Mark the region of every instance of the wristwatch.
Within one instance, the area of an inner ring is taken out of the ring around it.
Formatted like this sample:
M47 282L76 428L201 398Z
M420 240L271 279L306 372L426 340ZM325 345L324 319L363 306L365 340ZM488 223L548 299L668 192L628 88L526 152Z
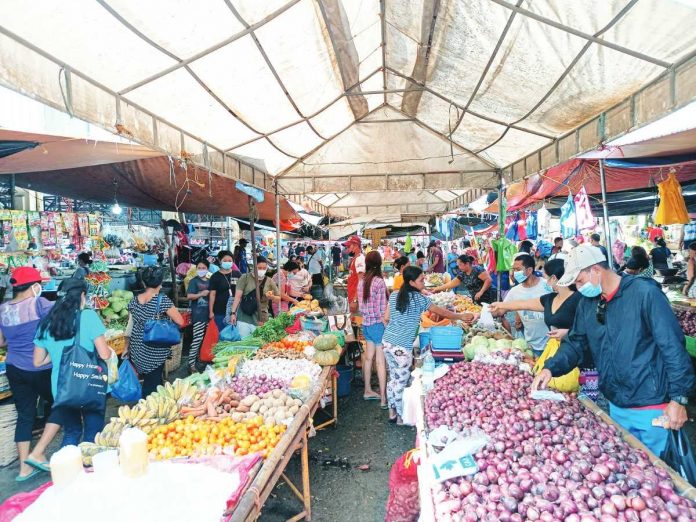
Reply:
M671 401L673 401L685 407L688 403L688 397L684 396L673 396L675 397L671 397Z

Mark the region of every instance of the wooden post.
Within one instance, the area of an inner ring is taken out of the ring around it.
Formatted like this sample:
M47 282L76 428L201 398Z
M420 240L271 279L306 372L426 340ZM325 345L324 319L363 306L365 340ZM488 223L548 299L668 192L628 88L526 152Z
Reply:
M255 200L250 196L248 197L249 207L249 213L250 231L252 254L252 267L255 284L255 290L258 307L258 314L260 318L261 306L261 302L258 276L257 265L257 260L255 238L255 222L257 214Z
M179 293L175 269L174 258L173 231L170 235L165 221L162 221L162 227L164 231L165 241L168 249L169 257L169 261L172 285L172 296L174 304L178 307L179 305L178 301Z

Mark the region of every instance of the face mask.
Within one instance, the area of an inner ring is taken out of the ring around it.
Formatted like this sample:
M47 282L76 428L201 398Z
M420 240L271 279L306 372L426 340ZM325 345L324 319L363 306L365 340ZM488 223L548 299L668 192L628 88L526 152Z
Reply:
M516 282L518 283L522 283L527 280L529 276L525 275L525 273L522 269L522 271L514 271L513 276Z
M34 297L39 297L37 296L41 295L43 289L40 285L35 285L31 287L32 293ZM38 290L36 289L37 287L38 286Z
M229 270L232 268L233 264L232 262L222 262L221 264L221 268L224 270Z
M257 273L259 278L263 278L265 276L266 272L266 270L258 270Z
M598 296L601 294L602 290L600 282L596 284L592 283L592 276L590 273L590 278L583 286L577 289L582 295L589 298L593 298Z
M543 282L543 286L544 290L548 293L552 293L553 292L553 288L551 286L548 282L549 281L544 280Z
M203 278L207 275L208 271L206 270L198 270L197 273L198 277Z

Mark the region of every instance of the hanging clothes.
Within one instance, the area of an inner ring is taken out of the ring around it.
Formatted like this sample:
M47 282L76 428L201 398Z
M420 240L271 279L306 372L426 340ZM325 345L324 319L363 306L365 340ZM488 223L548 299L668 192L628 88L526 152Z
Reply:
M551 215L546 208L545 204L537 211L538 232L538 236L543 238L548 236L550 228Z
M577 228L580 230L591 229L595 229L595 220L592 214L589 198L583 185L574 198L575 209L577 224Z
M404 250L406 254L409 254L412 250L412 239L410 235L408 233L405 241Z
M526 223L526 231L527 239L536 240L538 236L537 213L536 211L527 212Z
M680 185L673 172L670 172L666 180L657 184L660 200L655 216L655 223L664 225L675 224L688 224L690 220Z
M522 241L528 239L526 228L526 221L523 216L518 211L516 218L516 225L518 229L518 240Z
M518 241L519 239L518 233L517 220L513 218L514 219L510 219L506 225L507 229L506 230L505 237L511 241Z
M487 263L486 267L490 274L496 272L496 256L494 248L490 244L486 246L487 258Z
M506 238L502 238L491 241L496 254L496 272L502 272L509 271L512 267L514 257L517 252L516 244Z
M561 208L561 216L560 220L561 228L561 236L564 238L573 238L578 235L578 228L573 197L570 193L566 202Z
M685 225L684 230L684 237L683 241L685 246L694 241L696 241L696 222L692 220L689 224Z

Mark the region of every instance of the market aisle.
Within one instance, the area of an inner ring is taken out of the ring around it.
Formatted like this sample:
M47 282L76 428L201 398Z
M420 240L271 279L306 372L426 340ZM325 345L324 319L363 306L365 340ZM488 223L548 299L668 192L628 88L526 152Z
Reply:
M313 520L323 522L376 522L383 521L388 493L388 478L391 465L403 453L412 448L415 442L415 429L408 427L398 427L387 422L388 415L375 401L363 402L361 381L352 385L351 396L339 400L339 422L337 427L323 430L310 440L310 472ZM285 484L280 482L267 502L260 518L261 522L274 522L288 519L300 510L300 505ZM301 483L298 459L293 459L287 468L291 480ZM369 463L370 471L360 471L357 466ZM349 466L341 467L341 462L335 463L336 459L347 459ZM333 462L324 462L329 459Z

